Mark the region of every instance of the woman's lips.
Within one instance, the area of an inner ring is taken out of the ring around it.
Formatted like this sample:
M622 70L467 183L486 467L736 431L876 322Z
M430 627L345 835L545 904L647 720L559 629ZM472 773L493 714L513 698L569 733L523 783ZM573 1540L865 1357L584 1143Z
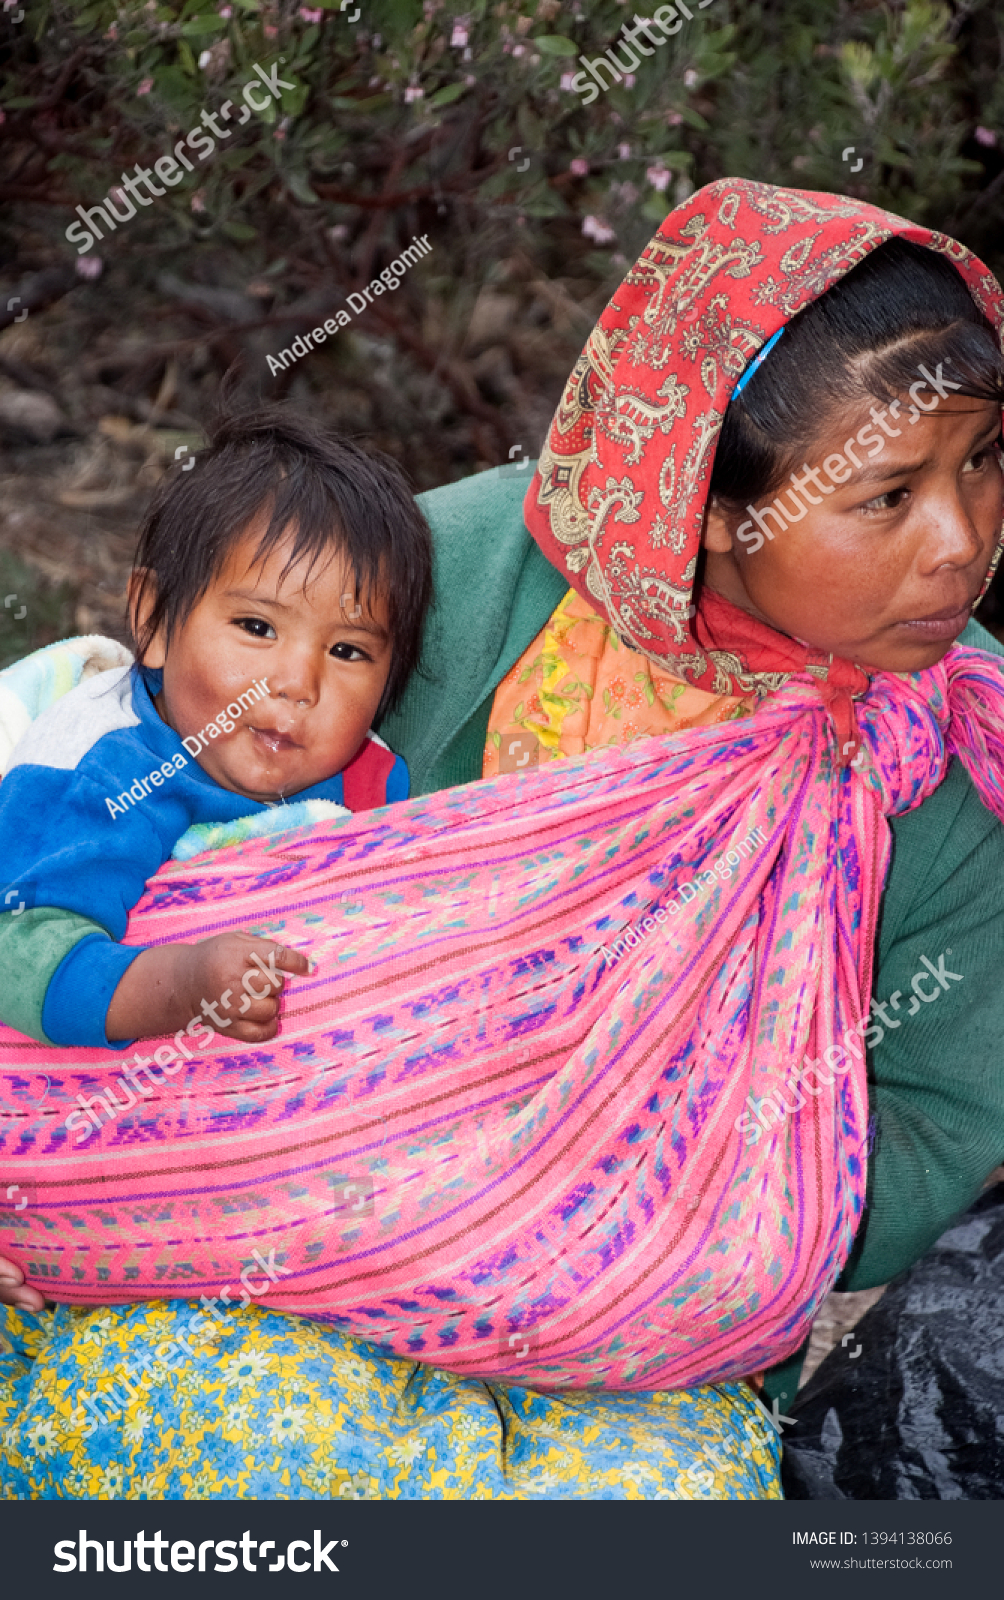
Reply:
M961 634L971 617L972 601L952 612L942 612L924 618L906 621L899 625L922 637L932 640L952 639Z
M302 748L290 735L282 733L274 729L262 729L250 725L249 730L257 746L266 750L273 755L281 755Z

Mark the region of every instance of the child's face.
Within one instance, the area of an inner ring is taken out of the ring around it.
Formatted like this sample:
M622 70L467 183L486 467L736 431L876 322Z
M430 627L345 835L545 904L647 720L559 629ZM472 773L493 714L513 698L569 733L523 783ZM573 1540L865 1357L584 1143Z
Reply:
M373 594L370 608L355 616L357 597L340 555L316 566L304 588L305 563L280 580L291 546L287 538L263 564L252 569L252 558L268 522L264 515L249 526L220 575L171 640L166 656L159 635L144 659L147 667L163 667L163 691L156 702L163 719L182 737L199 733L256 680L267 682L268 696L253 703L235 722L234 730L209 741L196 760L220 786L262 803L276 803L341 772L359 750L382 696L391 666L392 646L385 598Z
M1000 409L992 404L949 394L934 409L911 422L909 401L895 414L875 403L893 436L874 423L867 403L826 435L804 467L796 466L797 490L789 479L756 509L761 513L777 499L799 519L782 530L773 515L765 518L774 536L752 551L756 528L746 513L728 518L714 503L709 507L704 538L707 553L706 580L711 588L780 631L818 649L874 669L907 672L935 665L963 630L986 574L1004 517L1004 479L994 443L1000 428ZM838 477L850 473L838 486L823 465L828 461ZM746 526L746 544L736 537Z

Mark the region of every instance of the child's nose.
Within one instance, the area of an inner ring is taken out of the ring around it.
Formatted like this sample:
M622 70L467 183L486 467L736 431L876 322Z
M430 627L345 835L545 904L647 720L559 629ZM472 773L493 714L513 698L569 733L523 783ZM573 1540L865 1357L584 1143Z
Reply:
M319 687L317 675L305 663L291 664L282 671L269 674L269 690L273 698L290 701L301 707L311 707L317 702Z

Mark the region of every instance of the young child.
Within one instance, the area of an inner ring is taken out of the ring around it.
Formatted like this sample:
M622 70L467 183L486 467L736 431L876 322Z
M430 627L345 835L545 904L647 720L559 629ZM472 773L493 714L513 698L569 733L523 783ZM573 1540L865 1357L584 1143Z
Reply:
M45 991L38 1036L58 1046L106 1046L182 1030L199 1017L231 1038L260 1043L275 1035L282 974L309 971L302 954L234 931L190 945L137 948L118 944L145 885L193 825L232 823L296 802L322 800L354 812L408 797L408 769L369 729L397 698L417 662L431 587L431 540L428 527L394 462L370 455L278 406L220 422L192 469L169 477L146 518L129 587L129 615L137 663L98 674L71 691L36 720L20 742L0 788L0 853L6 881L31 885L31 917L68 946ZM0 1019L24 1029L24 1014L13 993L0 997ZM251 997L241 980L250 964L262 973ZM289 827L305 813L289 808Z

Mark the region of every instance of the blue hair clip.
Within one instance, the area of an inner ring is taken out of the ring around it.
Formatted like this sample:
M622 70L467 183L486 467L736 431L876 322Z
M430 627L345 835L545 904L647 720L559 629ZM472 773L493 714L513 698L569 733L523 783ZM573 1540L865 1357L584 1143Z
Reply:
M784 331L783 325L763 346L742 375L732 393L731 399L734 400L742 391L769 352L776 344Z

